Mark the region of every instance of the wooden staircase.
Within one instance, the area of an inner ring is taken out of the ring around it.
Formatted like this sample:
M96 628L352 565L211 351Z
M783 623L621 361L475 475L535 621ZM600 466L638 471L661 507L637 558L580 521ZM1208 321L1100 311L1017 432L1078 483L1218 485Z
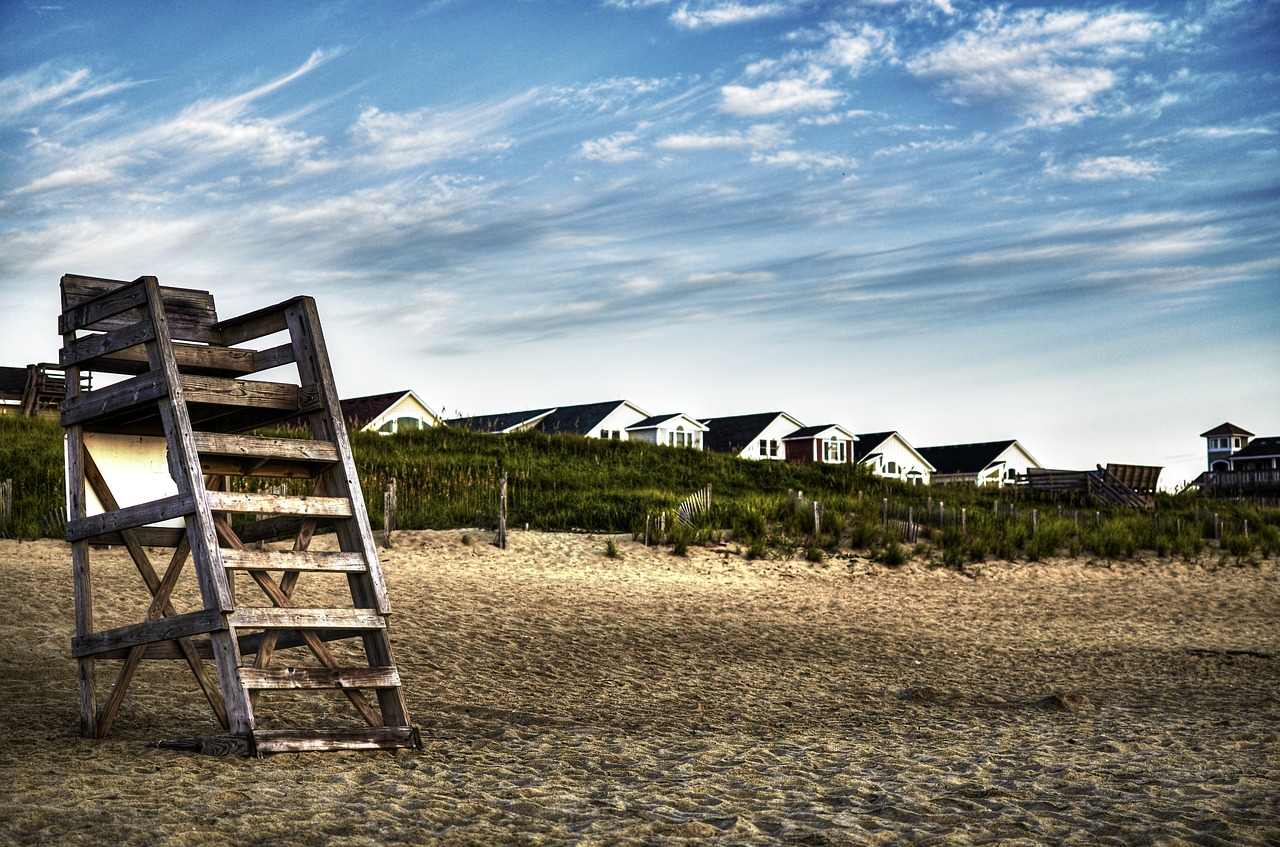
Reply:
M68 540L72 543L76 613L72 653L79 663L81 730L86 737L106 736L142 660L185 661L226 733L179 743L209 752L257 754L288 751L418 747L419 736L409 719L388 633L389 604L314 301L304 296L231 320L219 320L209 292L162 287L153 276L128 282L66 274L62 279L61 365L67 376L61 419L67 431ZM94 629L94 588L89 560L94 545L123 544L144 581L150 603L143 621L102 630ZM162 448L173 488L122 506L86 442L110 444L112 438ZM286 726L256 727L255 714L266 691L272 700L321 691L346 697L353 711L338 724L329 708L318 726L296 727L297 705L284 708ZM174 593L190 558L202 608L181 612L175 607ZM243 432L301 418L310 430L309 438L273 438ZM316 594L331 604L319 609L294 601L303 576L327 584ZM114 684L100 704L96 676L101 662L120 661ZM312 551L311 539L320 526L332 526L338 550ZM95 390L84 390L80 374L90 371L124 377ZM249 377L275 368L296 370L295 382L279 382ZM173 550L162 571L152 565L147 547ZM286 494L263 493L270 480L281 482Z

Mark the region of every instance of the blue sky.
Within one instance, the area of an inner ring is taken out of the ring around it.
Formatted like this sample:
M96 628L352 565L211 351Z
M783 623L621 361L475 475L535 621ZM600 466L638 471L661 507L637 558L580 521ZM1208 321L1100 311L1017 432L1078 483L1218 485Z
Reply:
M1280 434L1280 10L1278 2L976 3L961 0L488 2L354 3L2 2L0 6L0 343L7 366L56 358L57 279L66 271L126 279L155 274L164 284L212 290L226 316L299 294L316 296L344 397L410 388L447 416L627 398L653 413L681 411L704 417L783 409L809 424L836 422L856 432L896 429L917 446L1017 438L1047 467L1087 468L1106 461L1165 465L1165 484L1190 478L1204 466L1202 432L1226 420L1263 435Z

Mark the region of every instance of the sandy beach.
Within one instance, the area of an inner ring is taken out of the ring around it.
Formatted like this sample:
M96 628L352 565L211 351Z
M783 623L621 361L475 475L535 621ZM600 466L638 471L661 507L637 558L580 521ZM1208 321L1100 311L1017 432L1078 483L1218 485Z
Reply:
M69 546L63 543L0 541L0 700L5 718L0 733L0 844L357 845L412 844L966 844L1265 845L1280 843L1280 564L1274 561L1235 566L1217 561L987 563L960 573L916 563L893 569L860 559L746 561L733 547L693 548L685 558L618 537L619 559L605 556L605 536L516 532L503 552L482 532L400 532L382 560L394 609L392 635L414 722L422 729L423 750L399 753L286 754L261 759L223 758L155 747L158 741L220 732L185 664L149 662L132 686L109 739L79 738ZM123 549L94 553L95 579L141 585ZM137 620L142 601L131 598L102 614Z

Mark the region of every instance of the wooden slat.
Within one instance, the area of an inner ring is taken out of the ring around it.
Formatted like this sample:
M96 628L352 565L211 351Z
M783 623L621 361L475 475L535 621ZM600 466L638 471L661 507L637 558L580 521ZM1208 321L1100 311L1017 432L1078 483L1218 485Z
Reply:
M252 733L250 748L253 754L260 755L289 752L317 752L341 750L366 750L411 748L416 749L422 747L418 730L411 726L388 726L351 729L317 730L295 730L256 731Z
M268 514L323 517L351 517L352 511L349 499L336 497L294 496L257 493L225 492L209 491L206 496L211 510L217 512L229 512L239 514Z
M290 667L268 668L247 668L241 668L241 678L246 688L259 690L276 689L338 689L389 688L399 686L400 680L397 669L393 667L369 668L302 668Z
M64 427L85 423L156 400L167 393L166 384L162 375L155 373L146 373L112 385L65 399L61 405L61 422Z
M276 459L312 463L336 463L339 458L336 447L329 442L306 439L277 438L219 433L194 432L195 447L202 457L215 456L250 459Z
M131 282L68 274L63 276L61 285L64 312L59 322L59 330L65 334L79 330L108 331L118 329L146 318L146 283L155 281L153 277L141 277ZM163 303L170 339L220 344L222 338L216 329L217 318L212 295L205 291L157 286ZM133 303L120 311L120 306Z
M193 514L196 508L193 496L181 494L149 502L68 522L66 532L67 540L71 541L92 538L119 531Z
M180 379L187 404L201 403L271 409L296 412L300 411L298 386L292 384L262 381L244 380L183 374Z
M153 328L149 323L139 322L112 332L93 335L79 339L69 346L62 349L59 355L59 363L64 367L88 362L110 354L119 354L134 348L126 358L135 359L143 363L145 371L145 351L138 346L153 338ZM88 366L89 370L105 370L107 368ZM123 371L136 373L142 371Z
M284 311L302 298L292 299L239 316L222 321L218 325L224 344L231 345L283 331L289 328Z
M82 658L110 651L216 631L224 628L222 616L217 610L202 610L194 612L155 620L76 637L72 640L72 657Z
M231 626L255 629L294 629L309 630L322 629L377 630L385 628L385 619L372 609L319 609L252 607L242 606L237 608L231 616Z
M287 571L365 572L366 564L363 555L357 552L302 552L241 550L229 549L223 551L223 565L229 569Z

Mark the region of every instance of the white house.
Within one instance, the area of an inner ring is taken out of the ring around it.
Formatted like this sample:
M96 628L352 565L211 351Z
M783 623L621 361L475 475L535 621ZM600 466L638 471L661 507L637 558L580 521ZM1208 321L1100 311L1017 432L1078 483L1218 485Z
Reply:
M933 483L967 482L981 486L1012 484L1019 475L1024 475L1032 468L1041 469L1041 464L1015 440L1000 441L919 448L919 453L936 469L931 478Z
M629 440L628 428L650 417L649 413L629 401L620 400L597 403L471 416L447 420L448 425L494 433L506 433L529 429L535 429L550 434L575 434L587 437L617 440Z
M708 427L704 440L707 450L727 453L747 459L786 461L784 438L805 426L799 420L781 411L705 419L700 422Z
M443 420L411 390L342 400L340 404L343 416L349 428L361 431L368 431L388 435L402 431L422 429L441 425Z
M929 484L936 468L896 431L884 432L858 434L855 446L855 458L858 463L867 467L877 476L902 480L912 484Z
M704 435L708 429L705 425L688 415L681 413L651 416L628 427L626 431L628 439L676 447L685 447L702 450Z

